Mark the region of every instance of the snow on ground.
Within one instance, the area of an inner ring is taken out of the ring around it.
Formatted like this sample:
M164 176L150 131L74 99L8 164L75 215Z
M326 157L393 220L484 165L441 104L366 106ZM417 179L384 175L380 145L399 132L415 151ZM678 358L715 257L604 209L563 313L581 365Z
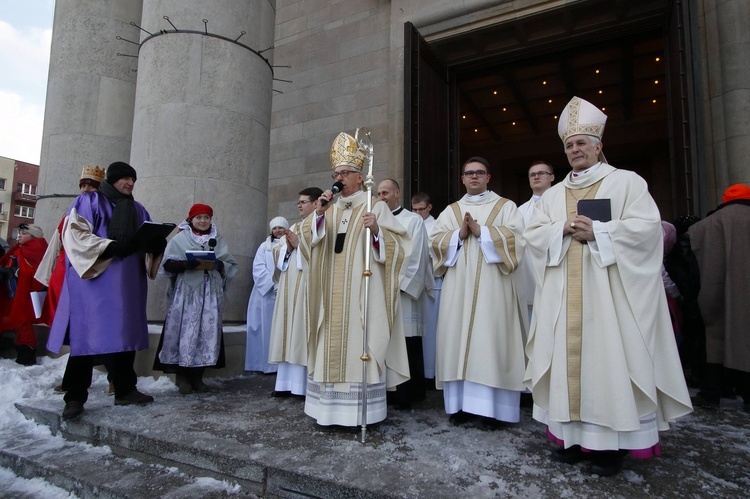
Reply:
M28 399L49 397L54 387L61 382L68 355L55 359L48 357L37 357L38 365L27 367L16 364L13 359L0 358L0 448L7 448L6 442L19 433L23 433L34 437L41 449L47 448L54 449L70 444L61 437L52 435L48 427L28 420L16 409L15 403L23 399ZM28 479L16 475L12 470L0 466L0 498L11 497L15 499L38 498L42 499L76 498L77 496L38 478ZM150 377L141 377L138 381L138 388L155 395L175 391L177 387L164 375L157 380ZM192 492L224 490L228 493L237 492L238 488L235 484L218 481L212 478L200 477L195 479ZM106 391L108 387L106 374L95 369L90 391ZM82 452L94 453L104 455L112 453L107 446L94 446L79 441ZM176 469L172 469L173 473L181 473Z

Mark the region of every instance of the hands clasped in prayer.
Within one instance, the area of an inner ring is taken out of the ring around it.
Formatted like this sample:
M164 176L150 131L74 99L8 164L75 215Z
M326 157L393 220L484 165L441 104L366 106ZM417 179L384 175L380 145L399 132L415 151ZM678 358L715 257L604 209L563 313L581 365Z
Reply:
M466 212L464 216L463 223L459 231L459 239L462 241L466 239L470 233L476 237L480 237L481 231L481 227L478 223L476 219L474 219L470 213Z

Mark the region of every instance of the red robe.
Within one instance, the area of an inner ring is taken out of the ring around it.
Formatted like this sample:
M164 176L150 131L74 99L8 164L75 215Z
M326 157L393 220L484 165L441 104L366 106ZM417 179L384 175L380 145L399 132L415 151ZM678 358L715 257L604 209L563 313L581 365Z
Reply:
M61 245L61 250L54 265L52 273L49 279L47 294L43 306L40 322L51 326L53 321L58 302L60 298L65 277L65 252ZM53 237L61 238L62 230L65 221L67 217L63 217Z
M11 257L17 257L19 271L15 298L9 299L7 286L0 286L0 330L16 330L16 345L26 345L36 348L36 341L34 337L32 324L39 322L36 318L33 308L31 297L31 291L39 291L43 290L43 285L34 279L34 275L47 247L47 241L42 238L32 238L23 245L18 244L11 248L0 260L0 266L11 267L13 263Z

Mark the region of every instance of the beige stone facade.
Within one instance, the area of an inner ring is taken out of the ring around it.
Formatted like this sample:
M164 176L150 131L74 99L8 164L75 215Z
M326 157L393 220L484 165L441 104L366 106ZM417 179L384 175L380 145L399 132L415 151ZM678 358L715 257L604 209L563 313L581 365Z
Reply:
M273 104L269 180L269 213L296 219L295 201L298 190L311 185L329 187L328 149L337 132L365 125L372 130L375 147L375 177L404 179L404 23L411 22L430 44L449 45L451 39L490 27L559 14L560 25L575 24L570 14L583 11L602 12L599 21L607 30L630 29L623 14L609 11L607 2L544 0L488 1L481 0L453 1L362 0L346 2L329 2L322 0L277 1L275 55L276 64L290 64L292 69L280 71L278 77L294 81L277 85L284 93L275 96ZM687 196L693 212L703 214L716 205L724 188L731 183L750 182L750 168L746 159L750 152L750 71L745 61L750 60L750 34L745 21L750 18L750 0L702 0L686 4L685 35L688 50L684 63L693 73L688 85L689 135L691 154L687 170L692 170L692 188ZM665 1L659 6L665 25L673 10L682 8L682 2ZM664 165L664 174L653 178L654 190L677 174ZM529 43L542 33L524 33ZM633 11L643 6L630 2ZM670 197L670 191L664 191L660 197Z
M670 85L656 97L661 115L640 118L643 107L612 112L605 134L605 153L620 161L614 165L644 173L665 220L687 213L702 215L715 206L729 183L750 182L750 72L746 61L750 60L750 0L629 0L625 2L593 0L231 0L214 13L212 2L105 0L98 2L57 1L42 152L37 220L49 233L76 193L76 179L83 163L106 165L115 160L131 161L141 180L135 194L158 220L178 220L193 201L213 203L221 214L218 220L241 267L224 319L242 322L251 285L251 259L266 232L267 220L278 214L297 222L296 194L306 186L330 187L329 147L337 133L367 126L373 135L375 181L391 176L402 183L402 191L427 190L444 204L458 196L456 170L469 155L486 155L494 167L492 188L521 204L530 194L525 171L532 156L552 156L559 174L568 168L549 115L541 118L517 90L515 101L528 118L547 121L525 133L494 132L495 142L472 142L458 116L462 106L451 107L441 133L415 138L414 132L435 124L413 119L415 104L408 95L416 86L405 35L408 22L441 61L451 96L461 102L471 90L452 79L495 68L499 74L525 71L524 60L537 68L556 64L561 87L556 97L568 99L582 88L573 59L585 59L600 45L608 45L620 61L629 61L624 88L645 70L631 54L640 50L642 36L670 61L661 65ZM149 306L150 319L162 320L161 287L156 285ZM422 156L425 144L444 164L439 172ZM268 59L265 68L250 51L237 45L235 38ZM445 107L445 103L417 102L416 107ZM433 189L424 186L431 176L440 180ZM164 15L184 31L176 35ZM549 104L560 111L565 102ZM133 25L141 22L150 35ZM486 125L500 127L485 116Z

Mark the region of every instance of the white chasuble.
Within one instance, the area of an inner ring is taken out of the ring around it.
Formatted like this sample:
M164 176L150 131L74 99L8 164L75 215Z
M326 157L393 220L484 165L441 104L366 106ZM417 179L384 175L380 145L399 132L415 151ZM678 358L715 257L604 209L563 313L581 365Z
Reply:
M310 254L307 297L310 334L308 345L308 390L305 411L321 424L338 424L352 426L359 424L357 408L363 381L362 368L365 286L364 272L366 251L370 252L370 271L367 314L368 352L370 359L367 363L368 423L385 418L385 390L409 379L409 372L400 306L399 272L410 249L409 237L383 202L376 202L372 209L379 226L379 233L371 250L362 218L366 210L367 193L361 192L345 198L341 197L324 213L322 221L314 214L303 221L300 247ZM380 402L370 404L371 396L377 397Z
M513 273L518 269L524 252L524 242L522 236L523 220L514 203L488 190L486 195L464 197L444 210L440 215L430 233L431 251L436 274L443 276L437 331L436 386L442 389L444 382L465 381L493 388L520 392L524 390L523 377L525 366L523 336L524 332L525 306L521 306ZM456 252L450 249L451 239L455 242L466 211L482 226L482 239L469 235Z
M625 437L643 431L645 423L660 430L668 428L667 422L692 411L677 351L661 279L662 237L659 212L643 179L637 175L602 163L592 168L588 174L574 178L571 172L565 180L546 191L536 207L532 221L525 231L527 251L537 283L532 322L526 349L529 362L524 380L534 395L534 417L548 426L567 445L579 444L592 449L602 450L619 441L622 448L632 448L649 440L639 437L629 440ZM576 201L582 198L610 199L612 221L594 223L595 241L582 244L561 233L568 217L576 213Z

